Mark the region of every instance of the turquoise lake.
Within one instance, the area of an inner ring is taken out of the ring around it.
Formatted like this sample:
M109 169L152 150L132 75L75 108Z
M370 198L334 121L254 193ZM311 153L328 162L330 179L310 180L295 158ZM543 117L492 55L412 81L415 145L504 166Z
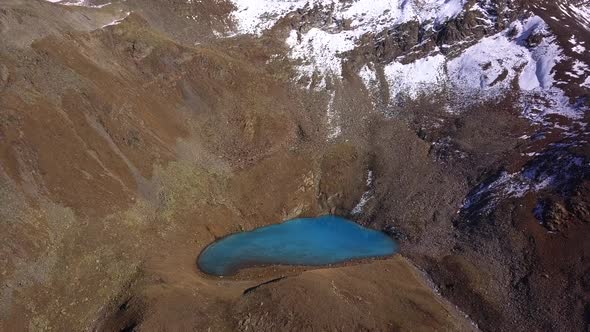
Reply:
M222 276L234 274L242 268L265 265L311 265L315 266L339 263L356 259L390 256L396 253L399 248L398 244L385 233L363 227L349 220L334 216L322 216L314 218L300 218L287 221L279 224L263 227L250 231L230 235L215 242L205 248L199 257L198 266L204 272L211 275Z

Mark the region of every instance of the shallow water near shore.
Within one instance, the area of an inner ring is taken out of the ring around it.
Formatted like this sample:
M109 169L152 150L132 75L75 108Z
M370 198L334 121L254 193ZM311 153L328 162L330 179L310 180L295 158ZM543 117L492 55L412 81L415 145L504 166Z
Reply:
M263 265L304 265L317 266L340 263L350 260L389 256L395 254L399 248L398 244L385 233L364 227L347 219L335 216L322 216L314 218L300 218L287 221L283 223L259 228L254 230L230 235L217 241L206 247L200 255L198 261L199 268L204 272L211 275L222 276L235 274L239 269Z

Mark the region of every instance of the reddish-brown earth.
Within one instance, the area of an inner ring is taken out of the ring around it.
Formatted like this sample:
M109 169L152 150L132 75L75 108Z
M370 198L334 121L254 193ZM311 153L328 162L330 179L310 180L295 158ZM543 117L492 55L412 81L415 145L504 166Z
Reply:
M384 60L399 50L387 47L382 55L363 54L364 47L350 53L342 81L332 83L344 132L337 140L326 140L325 114L330 97L322 91L304 89L294 83L294 66L285 56L284 34L297 17L280 21L272 31L260 37L216 38L214 33L232 25L230 2L127 1L100 8L64 6L38 0L0 0L0 331L39 331L294 330L408 330L565 331L584 330L590 322L590 245L589 167L577 167L562 187L499 200L489 212L483 203L464 209L462 205L477 186L495 177L502 170L513 172L533 164L559 171L561 158L525 157L526 152L554 152L556 143L576 143L557 152L589 160L586 131L569 138L553 126L572 122L557 115L546 128L522 118L512 95L476 105L461 113L450 113L440 108L440 96L418 99L383 113L376 110L355 71L367 58ZM233 278L215 278L201 274L195 263L201 249L225 235L300 216L312 216L329 213L348 216L362 224L387 231L401 241L401 254L393 258L320 268L271 267L250 269ZM373 173L373 194L361 214L349 215L366 188L368 169ZM557 15L548 3L546 12L530 7L549 22L558 39L566 41L570 33L544 16ZM548 210L540 218L533 213L538 202L547 202ZM570 97L583 97L587 89L567 87ZM519 136L546 132L543 139L519 140ZM128 12L133 12L118 25L102 27Z

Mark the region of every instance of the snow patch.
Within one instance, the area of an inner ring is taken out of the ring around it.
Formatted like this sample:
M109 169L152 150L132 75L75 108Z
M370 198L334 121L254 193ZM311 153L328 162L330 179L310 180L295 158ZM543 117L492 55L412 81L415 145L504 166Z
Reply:
M565 149L558 149L534 155L534 157L524 168L517 172L513 173L502 172L490 181L481 184L472 190L472 191L467 197L462 208L464 211L475 207L475 211L486 213L492 209L498 201L505 199L522 197L530 192L536 192L547 189L551 189L559 191L567 190L568 186L572 179L580 176L590 168L590 163L583 158L571 153Z
M526 66L532 59L526 49L517 46L503 34L498 34L487 38L484 38L477 44L465 50L463 54L455 59L449 61L447 68L454 90L464 94L480 94L492 97L509 88L511 83L517 76L516 68ZM521 76L519 84L523 88L529 90L539 86L539 82L533 67L532 70Z
M371 89L378 83L377 77L375 71L372 69L367 65L364 65L359 72L359 76L362 80L366 88L370 90Z
M126 12L125 16L119 19L117 19L113 21L110 23L104 25L100 28L105 28L105 27L117 25L119 24L130 15L131 12Z
M445 62L445 57L441 54L433 56L425 57L408 64L404 64L395 61L385 66L384 71L385 76L390 89L390 94L393 98L397 97L406 96L412 99L416 98L422 93L439 91L442 87L441 83L445 80L445 72L444 68Z
M108 3L100 5L91 5L88 0L78 0L74 1L70 0L47 0L45 1L62 5L71 6L89 7L96 8L101 8L109 5L112 3Z
M523 71L523 75L530 75L533 70L538 81L538 87L545 89L552 87L554 82L552 70L557 63L563 59L562 51L556 42L555 36L551 35L547 24L539 16L533 16L522 23L517 21L511 26L523 32L515 39L521 48L525 48L526 39L533 34L538 34L543 36L541 43L530 50L530 55L531 59ZM529 88L525 88L521 85L524 90L533 90Z
M523 116L533 122L538 123L544 123L547 115L560 115L572 119L580 119L583 115L583 110L571 104L569 98L565 95L564 91L556 87L551 87L550 89L528 92L521 92L520 101Z
M328 133L327 140L333 140L337 138L341 135L342 129L338 122L338 115L334 107L335 92L331 92L327 110L326 114L327 122Z
M334 33L327 32L317 28L312 28L306 33L300 36L294 29L286 40L287 45L291 47L290 58L299 62L298 68L299 78L311 78L315 72L321 76L320 82L315 87L319 89L324 89L326 85L326 76L329 75L340 77L342 68L341 63L341 54L354 48L354 44L352 32Z
M231 0L237 9L232 13L239 32L245 34L260 34L271 27L281 18L286 14L299 8L302 8L309 2L305 0L278 0L274 1L268 0Z
M569 9L573 15L577 20L586 30L590 30L590 3L586 2L587 3L581 3L577 5L575 4L569 4Z
M580 45L576 45L576 46L572 48L572 51L579 54L583 54L585 52L586 48L584 46Z
M576 75L577 75L581 76L585 74L585 72L590 72L590 69L587 64L581 61L576 59L573 64L572 69Z
M355 206L351 212L351 214L355 215L360 214L363 210L365 206L372 197L373 193L373 172L369 169L367 176L366 185L367 189L362 195L360 200L356 206Z

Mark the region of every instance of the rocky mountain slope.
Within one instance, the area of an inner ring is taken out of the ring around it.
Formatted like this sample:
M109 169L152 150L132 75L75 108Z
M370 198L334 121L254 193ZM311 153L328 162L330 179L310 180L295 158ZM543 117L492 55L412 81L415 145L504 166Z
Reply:
M0 330L389 330L580 331L590 325L590 243L590 155L588 126L590 101L590 2L583 0L349 0L172 0L83 1L4 0L0 1L0 313ZM330 213L346 216L366 226L384 230L401 242L401 254L391 259L318 269L277 267L250 269L232 278L213 278L200 273L195 264L199 251L218 237L291 218Z

